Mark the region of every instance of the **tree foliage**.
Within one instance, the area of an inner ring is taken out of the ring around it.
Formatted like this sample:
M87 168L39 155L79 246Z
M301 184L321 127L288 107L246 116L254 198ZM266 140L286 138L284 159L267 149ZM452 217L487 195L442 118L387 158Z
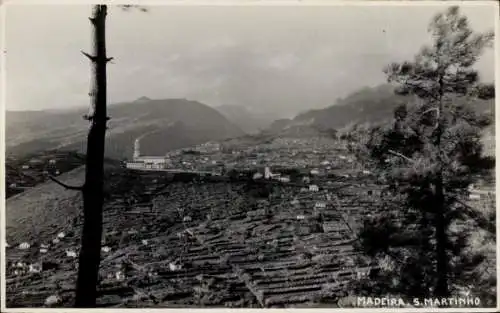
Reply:
M431 22L428 30L433 39L433 44L422 48L412 61L390 64L385 70L389 81L397 85L397 93L413 96L412 101L395 109L392 124L374 128L365 134L365 142L357 146L356 153L365 157L364 161L373 165L380 173L381 179L388 184L389 194L385 199L387 210L385 214L367 220L360 234L361 243L365 251L376 258L388 260L390 266L379 270L378 278L360 284L360 293L369 285L371 295L375 291L381 295L394 294L410 297L447 297L474 282L468 271L483 262L483 257L470 252L465 248L470 244L471 222L494 233L494 225L479 212L468 205L468 186L480 176L488 174L495 162L482 156L481 130L491 123L491 119L476 112L471 105L475 98L490 98L494 96L494 88L490 85L481 84L478 73L473 66L485 49L492 44L493 33L475 33L469 26L467 18L461 14L458 7L450 7L447 11L436 15Z

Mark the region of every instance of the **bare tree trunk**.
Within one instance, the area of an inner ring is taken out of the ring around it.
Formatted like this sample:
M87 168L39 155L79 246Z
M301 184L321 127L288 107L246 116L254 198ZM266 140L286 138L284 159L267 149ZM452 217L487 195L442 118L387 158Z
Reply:
M435 183L435 205L436 209L434 222L435 224L436 231L435 235L436 241L437 280L435 292L436 297L449 297L448 274L448 261L446 249L447 249L447 237L446 232L447 226L444 215L445 197L444 191L443 174L442 170L444 162L442 155L441 143L443 130L443 99L444 92L443 81L444 74L440 74L439 85L440 86L439 93L438 123L437 128L436 144L438 152L439 171Z
M102 232L103 196L104 157L106 124L108 119L107 114L106 75L106 65L109 60L106 55L105 32L105 21L108 7L104 5L95 5L93 11L93 15L90 20L94 28L94 56L84 53L92 62L94 67L94 88L92 93L93 99L93 115L89 117L91 125L88 136L86 159L86 166L85 183L83 187L84 219L79 260L79 266L77 282L75 307L85 308L95 307L96 303Z
M442 177L438 177L436 185L436 206L437 210L435 220L436 236L437 276L437 282L435 292L436 297L445 298L449 296L448 277L448 260L446 250L447 237L446 232L446 223L443 211L444 205L444 189Z

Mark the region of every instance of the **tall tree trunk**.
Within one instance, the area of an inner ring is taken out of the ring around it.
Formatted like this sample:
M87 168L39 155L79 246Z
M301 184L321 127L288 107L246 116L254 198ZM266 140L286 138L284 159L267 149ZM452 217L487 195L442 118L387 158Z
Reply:
M109 60L106 55L105 36L105 22L107 10L107 5L95 5L93 11L93 15L90 19L94 29L94 56L83 53L92 61L95 76L92 94L93 98L93 115L89 117L91 124L88 136L86 162L85 182L83 187L84 219L79 260L79 266L76 290L76 297L75 306L82 308L95 307L96 302L102 231L103 193L104 159L106 123L108 119L107 114L106 75L106 65Z
M436 256L436 269L437 281L435 291L435 297L446 297L449 295L448 280L448 262L446 250L447 235L446 234L447 226L444 215L445 207L445 200L443 176L444 161L442 157L441 141L443 130L443 108L444 110L443 101L444 92L443 79L444 73L440 73L439 80L439 89L437 131L436 138L436 144L438 152L438 159L439 167L435 182L435 206L436 210L435 215L435 222Z
M436 240L436 249L437 271L437 280L435 292L435 296L440 298L449 296L448 281L448 262L446 250L446 244L447 240L446 231L446 223L444 215L444 189L442 177L438 177L435 187L436 187L436 196L435 194L437 212L435 216Z

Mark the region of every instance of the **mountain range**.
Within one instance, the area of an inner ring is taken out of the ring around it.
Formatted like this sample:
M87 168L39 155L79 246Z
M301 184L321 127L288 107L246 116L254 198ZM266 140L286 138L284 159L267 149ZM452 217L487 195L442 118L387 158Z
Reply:
M108 124L106 147L106 157L121 159L131 158L133 151L133 144L136 138L141 138L141 153L147 155L162 155L171 150L190 146L208 141L235 138L248 134L254 134L263 131L277 134L296 133L306 126L321 130L342 129L354 124L375 124L392 119L394 107L412 100L409 96L396 95L393 86L386 84L373 87L365 87L342 99L338 99L335 104L322 109L310 110L300 114L292 119L278 119L273 115L248 109L243 106L225 105L213 108L199 102L182 99L174 99L152 100L146 97L142 97L134 101L108 105L108 113L111 118ZM23 111L6 111L6 153L16 155L51 149L67 149L85 153L86 141L89 123L81 117L87 112L81 110ZM478 112L494 114L494 100L484 100L478 99L469 103ZM494 125L487 130L489 138L494 138Z
M394 86L387 84L374 87L365 87L349 95L342 99L338 99L334 105L321 109L307 111L298 115L292 119L283 119L274 121L268 129L277 131L294 126L301 125L307 125L322 129L341 129L354 124L363 124L367 123L374 124L386 121L393 118L393 112L396 107L402 104L407 103L411 100L410 96L396 95ZM476 99L469 103L478 112L491 114L494 118L494 99L488 100ZM457 98L456 101L465 101Z
M106 156L112 158L123 159L132 157L134 142L136 138L141 138L141 153L145 155L163 155L169 150L181 148L213 140L220 140L245 135L242 130L216 110L199 102L182 99L173 99L153 100L146 97L142 97L134 101L108 105L108 115L112 118L108 123L106 143ZM89 113L82 109L77 110L27 111L6 111L6 148L7 154L16 155L29 154L40 150L57 149L75 150L85 153L89 122L81 117Z

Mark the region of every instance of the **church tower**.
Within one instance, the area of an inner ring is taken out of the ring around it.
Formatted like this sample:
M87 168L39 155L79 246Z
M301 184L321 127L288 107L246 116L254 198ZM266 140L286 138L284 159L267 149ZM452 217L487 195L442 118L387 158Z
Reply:
M265 179L270 179L272 178L272 174L270 169L269 167L265 167L264 175Z
M133 157L134 161L140 157L140 144L139 139L136 139L135 141L134 148L134 152Z

